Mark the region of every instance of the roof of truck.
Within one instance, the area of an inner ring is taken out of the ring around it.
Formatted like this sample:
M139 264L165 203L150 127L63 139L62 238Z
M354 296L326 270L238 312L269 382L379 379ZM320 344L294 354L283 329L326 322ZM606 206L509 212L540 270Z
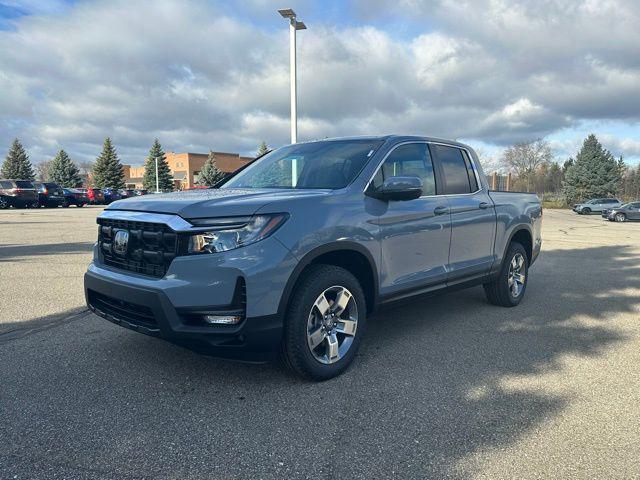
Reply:
M404 135L389 134L387 135L372 135L336 137L312 140L300 143L309 143L323 141L333 141L356 140L378 140L399 142L410 141L423 141L448 144L467 148L471 148L467 145L459 142L458 141L426 136Z

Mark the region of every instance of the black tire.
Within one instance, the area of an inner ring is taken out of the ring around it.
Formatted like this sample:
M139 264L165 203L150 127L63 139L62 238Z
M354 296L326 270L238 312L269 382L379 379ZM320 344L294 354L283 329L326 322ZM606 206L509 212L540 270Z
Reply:
M625 222L627 219L626 215L623 213L617 213L615 216L615 221L618 222Z
M509 307L517 306L521 301L525 293L528 280L528 273L529 261L524 247L519 242L512 242L509 246L499 273L497 277L492 281L483 285L487 299L491 303L498 306ZM515 297L512 291L509 282L510 267L512 262L519 254L524 260L524 283L520 292Z
M285 364L297 374L305 378L317 381L323 381L337 376L344 372L351 364L355 356L364 333L366 322L366 306L365 295L359 282L351 273L344 269L333 265L313 265L306 270L298 281L287 310L284 325L284 331L281 355ZM333 363L324 364L315 358L308 343L308 321L316 300L326 290L336 286L340 286L345 288L351 293L358 312L357 327L349 348L341 358Z
M79 208L82 208L85 204L83 203L79 203L75 205Z
M1 196L0 197L0 209L7 209L10 207L10 203L9 202L5 197Z
M582 214L587 215L591 214L591 209L587 207L588 208L583 208L581 211Z
M69 201L65 199L61 204L62 207L64 208L68 208L70 205Z

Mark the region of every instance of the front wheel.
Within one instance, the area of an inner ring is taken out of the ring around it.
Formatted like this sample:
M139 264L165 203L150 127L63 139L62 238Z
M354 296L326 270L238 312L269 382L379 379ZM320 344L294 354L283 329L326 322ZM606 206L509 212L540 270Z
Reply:
M623 213L619 213L615 215L615 221L618 222L625 222L626 220L626 215Z
M591 214L591 209L589 208L583 208L581 211L581 213L587 215Z
M318 381L327 380L343 373L354 359L364 332L366 316L366 303L364 293L357 279L348 271L339 267L330 265L314 265L305 272L294 293L286 315L282 354L286 364L295 372L303 377Z
M64 200L61 204L61 205L63 208L67 208L71 205L70 204L68 200Z
M523 298L526 288L528 277L528 260L526 252L523 246L517 242L512 242L509 247L498 276L491 282L483 285L487 299L491 303L498 306L511 307L517 306Z
M0 209L8 209L10 205L8 200L3 196L0 196Z

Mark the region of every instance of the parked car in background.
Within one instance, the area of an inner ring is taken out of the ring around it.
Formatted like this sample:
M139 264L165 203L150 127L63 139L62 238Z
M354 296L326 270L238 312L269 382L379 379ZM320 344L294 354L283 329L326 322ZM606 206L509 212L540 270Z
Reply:
M122 189L118 191L121 196L122 199L136 196L135 190L133 189Z
M62 188L54 182L45 182L43 183L35 183L34 185L38 194L38 204L40 207L53 208L57 207L64 202L64 194Z
M583 203L575 204L573 208L574 212L581 214L600 213L605 209L609 209L621 206L621 203L618 199L612 198L598 198L589 200Z
M138 196L146 195L148 194L148 190L146 189L136 189L135 191L135 195Z
M87 195L90 204L97 205L104 204L105 198L102 190L97 188L87 188L86 191Z
M489 303L514 308L524 298L531 266L540 252L542 207L536 194L491 191L474 150L457 142L411 136L384 136L335 139L289 145L265 155L218 188L146 196L113 203L98 218L98 240L85 279L85 293L89 309L113 323L215 356L254 361L266 361L279 353L296 373L315 380L326 380L343 372L355 357L366 328L367 316L378 306L406 300L414 295L483 284ZM395 335L412 335L389 324Z
M104 188L102 190L104 197L104 204L109 204L115 201L122 199L122 195L120 193L117 189L109 188Z
M77 207L83 207L84 205L89 203L89 199L85 192L77 189L63 188L64 199L61 205L63 207L69 207L70 205L74 205Z
M612 209L603 210L602 216L610 221L624 222L628 220L640 220L640 200L635 202L631 202Z
M38 194L32 182L24 180L0 179L0 208L7 208L11 206L19 208L36 208L38 205Z

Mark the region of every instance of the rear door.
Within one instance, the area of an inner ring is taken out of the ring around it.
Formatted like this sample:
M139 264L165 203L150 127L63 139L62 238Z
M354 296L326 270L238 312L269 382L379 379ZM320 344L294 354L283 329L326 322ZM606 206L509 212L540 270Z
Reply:
M397 291L415 289L436 284L442 284L446 281L451 225L447 198L436 195L437 191L436 176L427 142L408 142L396 146L387 156L372 181L373 187L378 188L387 177L413 175L421 178L423 185L423 196L417 199L406 201L390 201L385 203L378 220L381 238L381 274L380 289L382 294L392 294Z
M636 203L632 203L630 207L631 207L628 214L628 218L631 219L636 220L640 220L640 202L634 202Z
M451 239L449 256L448 283L453 283L457 281L484 274L490 270L494 260L494 244L496 224L496 213L494 204L487 191L483 188L472 159L467 151L454 146L432 143L430 147L437 164L440 177L449 202L451 221Z

